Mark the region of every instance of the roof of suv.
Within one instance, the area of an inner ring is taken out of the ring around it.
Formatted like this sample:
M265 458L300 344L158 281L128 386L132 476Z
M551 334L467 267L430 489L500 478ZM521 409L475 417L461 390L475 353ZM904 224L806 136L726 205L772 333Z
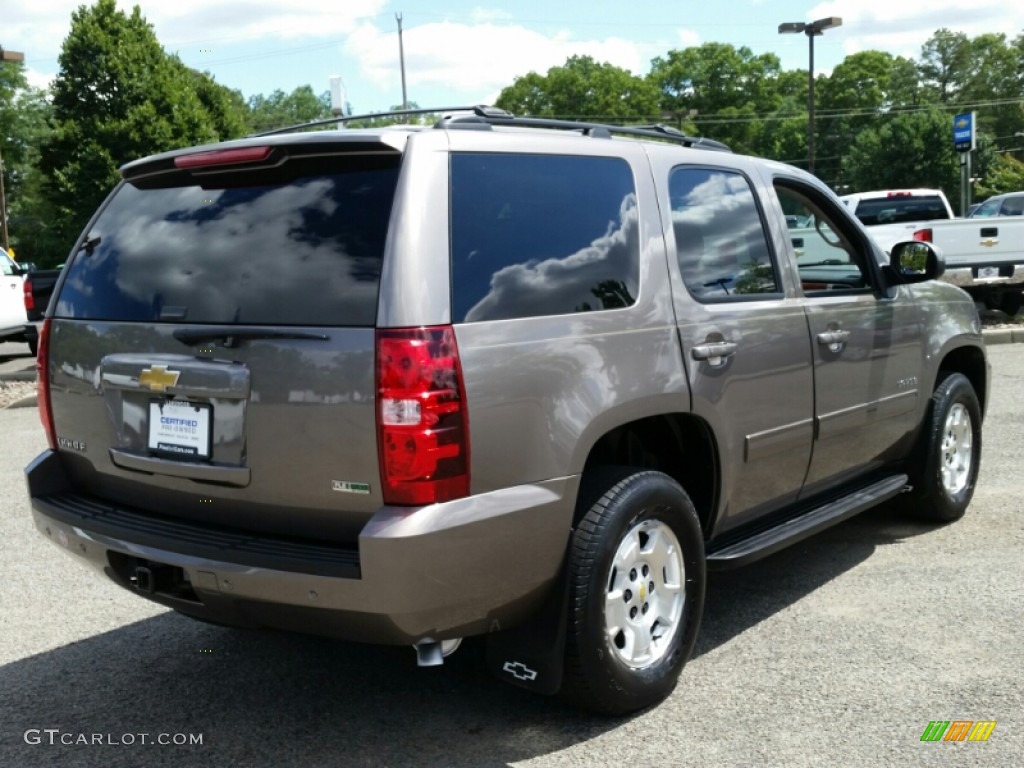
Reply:
M150 172L155 164L159 170L169 170L174 167L176 158L206 152L218 152L255 146L306 145L369 142L378 150L383 145L401 153L411 133L436 129L491 130L495 128L516 128L526 130L546 130L554 132L577 132L584 136L596 138L611 138L614 134L678 144L688 147L732 152L726 144L707 138L689 136L672 127L659 124L636 126L628 126L549 118L517 117L497 108L479 105L470 107L453 107L407 110L323 119L295 125L225 142L173 150L132 161L122 166L121 173L126 178L140 177L143 166ZM442 118L432 125L394 125L333 131L306 131L306 129L334 124L341 126L346 122L387 117L425 115L442 114Z

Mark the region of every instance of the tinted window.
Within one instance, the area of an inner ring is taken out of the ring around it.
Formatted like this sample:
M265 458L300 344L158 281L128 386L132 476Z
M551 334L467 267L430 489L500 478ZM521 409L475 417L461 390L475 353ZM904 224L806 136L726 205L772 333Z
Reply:
M892 197L860 201L855 212L858 219L867 226L871 225L945 219L950 218L945 206L939 196L909 196Z
M173 174L165 188L122 186L89 233L99 243L73 260L56 309L58 316L86 319L289 325L374 325L382 256L397 175L397 159L389 158L319 160L314 174L297 160L284 165L298 167L299 173L276 169L264 174L202 176L202 187L191 177Z
M639 261L638 219L632 174L626 161L614 158L495 154L454 154L451 159L451 227L453 316L457 322L494 320L619 308L633 304L638 291Z
M669 183L673 225L680 271L688 289L698 299L705 300L754 294L777 293L779 289L776 272L752 190L746 178L735 172L695 168L681 168L673 171Z

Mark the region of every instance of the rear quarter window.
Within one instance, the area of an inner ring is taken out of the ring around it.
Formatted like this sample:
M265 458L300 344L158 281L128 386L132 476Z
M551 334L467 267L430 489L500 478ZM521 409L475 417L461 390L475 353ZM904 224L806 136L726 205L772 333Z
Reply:
M635 304L639 279L639 239L636 197L631 168L620 158L508 154L458 153L451 156L451 242L453 318L457 323L542 316L622 308Z
M367 326L374 325L382 258L398 171L398 157L357 156L289 161L285 169L229 174L169 177L166 186L137 187L127 182L120 187L88 233L95 246L78 253L72 262L56 308L56 316L75 319L212 324Z
M861 200L856 209L855 215L866 226L885 224L948 219L948 211L939 196L907 196L866 200Z

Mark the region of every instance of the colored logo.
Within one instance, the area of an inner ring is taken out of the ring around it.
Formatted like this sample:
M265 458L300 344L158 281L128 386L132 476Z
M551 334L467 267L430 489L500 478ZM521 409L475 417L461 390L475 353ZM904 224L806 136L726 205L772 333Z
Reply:
M968 126L970 122L967 118L961 117L955 124L957 128L964 128Z
M942 741L953 742L960 742L987 741L997 725L997 721L930 721L921 736L919 741L932 742Z
M140 373L138 381L140 385L149 387L153 391L160 392L164 391L169 387L175 386L181 373L177 371L169 371L165 366L159 365L154 365L150 368L145 369Z

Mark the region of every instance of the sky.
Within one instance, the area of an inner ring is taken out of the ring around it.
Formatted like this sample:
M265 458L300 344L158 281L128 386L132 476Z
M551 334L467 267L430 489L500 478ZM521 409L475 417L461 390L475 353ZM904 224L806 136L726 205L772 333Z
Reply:
M778 35L778 24L837 16L844 22L815 40L815 71L827 72L849 54L874 49L919 59L922 43L942 26L970 36L1000 31L1012 39L1024 31L1024 4L1002 0L840 0L814 3L795 0L634 0L627 2L560 0L302 0L293 4L285 0L117 0L123 11L137 3L167 52L177 53L188 66L211 73L216 81L249 96L311 85L317 94L328 90L331 75L341 75L347 100L356 114L383 110L402 102L396 13L402 17L408 99L424 107L493 103L503 87L531 71L543 73L574 55L589 55L644 76L649 71L651 59L672 50L714 41L748 47L756 54L771 52L779 56L784 69L807 69L808 39L800 34ZM42 88L59 72L58 56L78 0L0 0L0 46L24 53L29 82Z

